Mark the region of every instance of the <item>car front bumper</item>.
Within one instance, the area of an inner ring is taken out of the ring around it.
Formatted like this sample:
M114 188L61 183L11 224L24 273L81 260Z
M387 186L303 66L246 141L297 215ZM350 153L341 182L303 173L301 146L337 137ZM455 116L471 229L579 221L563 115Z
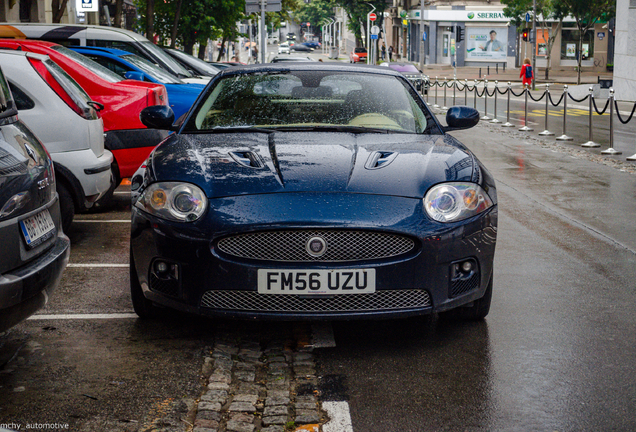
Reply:
M496 240L497 212L496 206L476 217L453 224L442 224L431 220L425 215L421 199L354 194L286 193L212 199L209 210L202 220L189 224L172 223L154 217L134 207L132 214L131 248L137 272L145 297L158 304L197 314L268 319L307 319L400 317L443 311L467 304L482 297L491 278ZM413 240L414 249L394 257L341 262L298 262L249 259L228 255L218 248L218 240L239 234L285 230L311 230L374 232L396 234ZM342 294L318 297L310 296L258 294L257 285L258 269L374 269L376 293L370 294ZM453 275L454 264L471 259L477 269L465 280L456 280ZM168 276L159 276L155 269L156 260L163 261L173 268Z

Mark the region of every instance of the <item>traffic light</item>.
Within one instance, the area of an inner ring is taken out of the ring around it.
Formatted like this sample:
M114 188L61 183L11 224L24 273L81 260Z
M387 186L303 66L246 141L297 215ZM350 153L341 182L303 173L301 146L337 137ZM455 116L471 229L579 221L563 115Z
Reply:
M464 40L464 29L460 26L458 25L457 24L455 34L456 32L456 43L458 43Z
M522 33L522 37L523 41L528 41L529 35L529 31L528 29L524 29Z

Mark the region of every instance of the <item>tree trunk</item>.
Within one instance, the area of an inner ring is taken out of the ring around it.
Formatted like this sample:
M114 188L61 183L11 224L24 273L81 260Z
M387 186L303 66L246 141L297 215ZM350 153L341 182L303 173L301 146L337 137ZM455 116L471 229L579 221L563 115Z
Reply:
M184 52L188 54L192 55L193 51L194 43L194 41L189 41L185 42L184 40Z
M577 59L577 65L578 63L577 72L577 85L581 85L581 75L582 53L582 46L584 31L583 33L583 29L580 25L578 26L579 30L578 52Z
M199 48L198 58L202 60L205 60L205 54L207 50L207 42L204 44L200 44L200 50Z
M52 0L52 10L53 18L52 16L53 23L60 23L65 11L68 0L56 0Z
M223 53L223 48L228 49L225 46L227 40L228 39L224 36L222 40L221 47L218 52L218 55L216 60L217 62L222 61Z
M124 0L116 0L116 9L114 19L114 26L117 27L121 28L122 26L123 5Z
M171 34L171 42L170 47L174 49L176 46L176 42L180 17L183 0L178 0L177 6L176 8L172 31Z
M146 35L147 39L154 43L154 0L146 0Z

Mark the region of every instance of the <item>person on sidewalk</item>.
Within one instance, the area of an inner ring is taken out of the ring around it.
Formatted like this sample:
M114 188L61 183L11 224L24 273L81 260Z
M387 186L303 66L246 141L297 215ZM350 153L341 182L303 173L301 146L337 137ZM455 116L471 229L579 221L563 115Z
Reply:
M524 62L524 63L521 69L520 74L520 78L522 78L522 84L529 87L531 86L533 78L534 78L534 72L532 68L530 59L525 57Z
M390 47L389 45L388 52L388 56L390 63L393 59L392 58L393 53L393 49L392 44Z
M386 57L386 46L383 42L381 49L381 55L382 61L385 61Z

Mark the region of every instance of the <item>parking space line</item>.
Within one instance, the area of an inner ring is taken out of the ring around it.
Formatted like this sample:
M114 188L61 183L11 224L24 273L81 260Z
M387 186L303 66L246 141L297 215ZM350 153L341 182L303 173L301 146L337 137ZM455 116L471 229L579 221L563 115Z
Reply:
M76 320L99 319L134 319L138 318L138 315L134 313L112 313L108 314L53 314L43 315L45 314L38 315L34 315L28 318L28 320Z
M332 402L322 402L322 407L327 413L330 419L327 423L322 426L322 432L353 432L353 430L348 403L344 401L340 402Z
M330 322L318 322L311 325L312 333L312 344L313 348L331 348L336 347L336 345L332 326Z
M130 264L105 264L95 263L91 264L75 263L70 263L66 266L69 268L128 268Z
M107 220L87 219L74 219L73 222L76 223L125 223L129 223L132 221L128 220Z

